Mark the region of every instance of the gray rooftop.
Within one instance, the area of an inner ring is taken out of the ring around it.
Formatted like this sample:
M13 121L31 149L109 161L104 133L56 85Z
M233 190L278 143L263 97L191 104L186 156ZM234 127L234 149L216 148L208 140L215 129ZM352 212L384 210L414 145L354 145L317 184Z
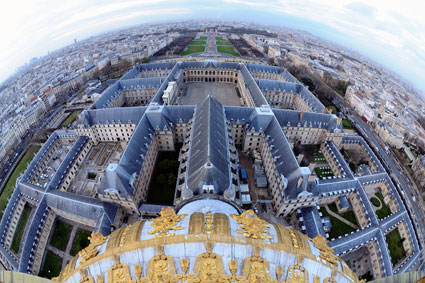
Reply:
M83 118L78 122L88 128L93 125L102 124L114 124L112 123L121 124L137 124L140 120L144 113L147 107L140 106L142 107L136 107L114 108L107 108L92 110L86 110L82 112L81 117Z
M187 174L186 187L190 189L196 195L201 195L204 184L214 186L214 194L218 195L222 195L226 189L231 187L230 155L228 144L228 137L223 106L216 100L209 95L204 101L197 106L194 117L191 136L191 142L189 150L189 162Z

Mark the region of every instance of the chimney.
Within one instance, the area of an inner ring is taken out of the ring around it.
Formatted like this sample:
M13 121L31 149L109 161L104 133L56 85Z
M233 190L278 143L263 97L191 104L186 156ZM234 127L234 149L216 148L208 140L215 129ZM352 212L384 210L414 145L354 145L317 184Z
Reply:
M302 121L304 113L305 112L301 112L300 115L300 121Z

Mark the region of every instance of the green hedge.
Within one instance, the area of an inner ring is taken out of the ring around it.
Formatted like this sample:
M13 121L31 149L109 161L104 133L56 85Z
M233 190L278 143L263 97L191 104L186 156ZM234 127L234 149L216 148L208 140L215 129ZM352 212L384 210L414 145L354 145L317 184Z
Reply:
M88 246L90 242L88 239L88 238L91 234L91 232L83 229L78 228L75 236L71 250L71 255L73 256L77 255L78 252Z
M29 206L25 205L17 226L13 239L12 244L12 250L17 254L18 254L22 237L27 223L29 217L32 209Z
M46 254L43 266L39 274L39 276L50 279L58 276L61 270L62 260L62 258L56 255L50 251L48 250Z
M72 226L69 224L65 223L60 220L56 220L56 221L53 233L50 242L51 245L63 251L65 251L71 231L72 231Z

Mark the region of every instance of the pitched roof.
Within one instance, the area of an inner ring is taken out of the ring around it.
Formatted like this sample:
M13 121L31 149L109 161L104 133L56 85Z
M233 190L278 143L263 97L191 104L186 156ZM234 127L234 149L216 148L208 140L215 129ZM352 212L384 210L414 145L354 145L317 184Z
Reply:
M209 95L204 101L197 106L194 117L191 136L191 142L189 150L189 161L186 186L193 191L194 195L202 194L202 189L203 185L214 185L214 194L220 195L231 186L230 157L228 142L227 131L223 105Z

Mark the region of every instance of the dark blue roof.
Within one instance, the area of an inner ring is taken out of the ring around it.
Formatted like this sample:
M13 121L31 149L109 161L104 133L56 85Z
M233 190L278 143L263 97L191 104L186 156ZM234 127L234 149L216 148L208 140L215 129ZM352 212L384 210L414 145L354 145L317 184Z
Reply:
M230 157L228 144L227 131L223 106L216 100L209 95L204 101L197 106L194 117L191 136L191 142L189 150L189 154L186 186L193 191L194 195L201 195L203 185L214 185L214 194L221 195L231 186Z
M71 148L66 155L59 167L56 171L53 178L50 182L47 190L54 190L59 188L67 174L77 160L78 155L79 155L89 140L89 137L85 136L81 136L76 140Z

